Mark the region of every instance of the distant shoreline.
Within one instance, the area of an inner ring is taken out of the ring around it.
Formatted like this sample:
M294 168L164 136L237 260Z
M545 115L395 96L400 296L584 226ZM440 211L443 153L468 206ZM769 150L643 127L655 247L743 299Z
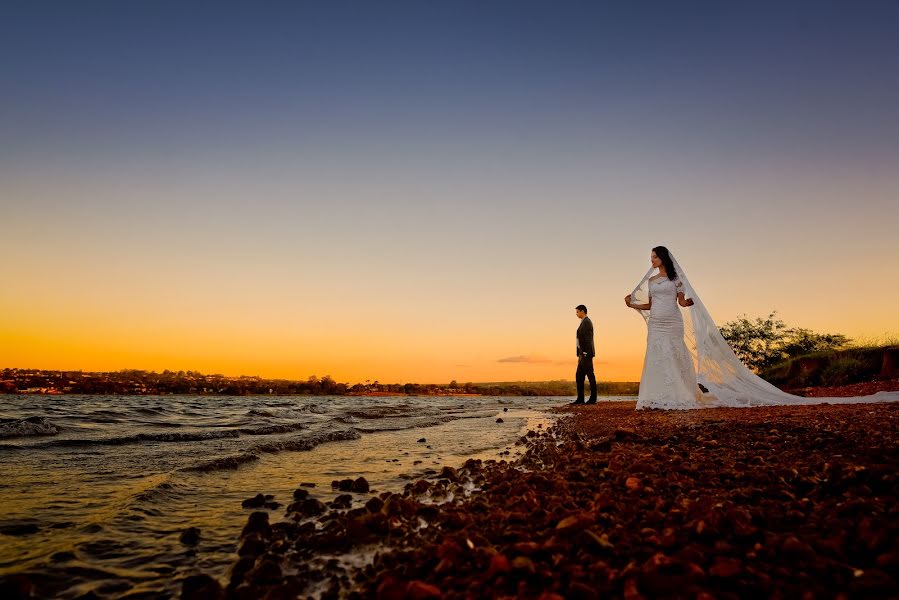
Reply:
M320 377L312 376L304 380L266 379L256 376L229 377L219 374L205 374L195 371L148 371L129 369L113 372L60 371L36 369L7 369L0 370L0 393L60 395L65 394L144 395L200 395L223 396L266 395L369 396L565 396L576 394L574 380L483 382L460 382L453 380L448 383L382 383L378 381L352 384L339 382L328 376ZM599 394L605 396L625 396L637 394L639 384L635 382L599 382Z
M93 392L29 391L15 391L13 392L0 392L0 395L23 396L197 396L222 397L245 396L249 397L264 396L322 396L323 394L302 393L280 394L252 393L239 394L188 392L162 392L144 393L122 392ZM344 393L327 394L328 396L343 397L398 397L402 396L417 397L471 397L494 396L519 397L549 396L567 396L572 394L556 394L496 393L492 394L474 393L454 393L450 392L428 393L382 392L368 392L364 393L350 392ZM612 397L616 398L636 396L638 394L606 394L600 393L597 397Z

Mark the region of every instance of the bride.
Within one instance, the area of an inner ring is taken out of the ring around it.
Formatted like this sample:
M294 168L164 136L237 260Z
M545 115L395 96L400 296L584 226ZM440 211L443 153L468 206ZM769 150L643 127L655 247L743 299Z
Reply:
M806 398L786 393L752 373L735 355L723 337L674 257L663 245L652 249L650 269L632 293L625 297L626 305L640 312L646 320L648 329L646 352L636 408L687 409L700 408L899 401L899 392L881 392L871 396L848 398Z

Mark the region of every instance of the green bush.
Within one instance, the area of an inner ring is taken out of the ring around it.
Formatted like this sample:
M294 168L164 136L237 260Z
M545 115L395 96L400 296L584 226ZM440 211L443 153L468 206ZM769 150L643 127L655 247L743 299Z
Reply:
M826 366L822 371L820 376L822 384L826 386L838 386L863 381L870 378L865 362L856 357L848 356L844 356L835 359Z

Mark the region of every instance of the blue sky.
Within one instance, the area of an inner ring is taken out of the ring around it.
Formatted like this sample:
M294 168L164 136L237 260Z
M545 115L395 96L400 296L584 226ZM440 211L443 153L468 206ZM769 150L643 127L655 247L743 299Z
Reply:
M794 324L866 335L899 329L894 322L839 315L864 311L864 286L890 251L899 214L899 3L874 1L785 3L307 2L6 2L0 9L0 232L9 275L23 285L0 296L0 305L21 333L55 325L68 350L45 354L52 364L74 364L86 351L73 324L90 321L103 348L121 348L131 321L156 322L140 342L159 351L123 353L128 366L153 365L303 375L344 368L329 346L332 335L354 337L333 315L356 315L369 346L352 360L373 366L389 347L390 364L347 370L346 377L453 378L545 378L546 373L497 371L500 357L527 355L565 356L568 307L586 301L609 315L605 326L624 373L640 362L640 324L613 310L645 268L649 247L664 242L701 275L722 319L779 308ZM304 347L295 361L253 362L249 354L219 357L208 331L227 331L238 324L260 338L240 343L258 356L267 347ZM414 316L439 312L438 345L448 349L416 364ZM818 300L826 288L796 284L796 274L810 271L824 281L841 281L852 301ZM10 351L5 362L35 364L48 340L22 333L35 351ZM64 274L72 296L59 297L39 272L91 273L87 280ZM201 341L192 354L164 354L176 330ZM235 300L214 317L206 313L223 279ZM497 312L523 326L501 347ZM468 357L465 340L491 339L483 356ZM261 284L275 300L270 307L254 292ZM468 363L483 365L466 374L453 370ZM205 319L206 329L193 331L189 323Z

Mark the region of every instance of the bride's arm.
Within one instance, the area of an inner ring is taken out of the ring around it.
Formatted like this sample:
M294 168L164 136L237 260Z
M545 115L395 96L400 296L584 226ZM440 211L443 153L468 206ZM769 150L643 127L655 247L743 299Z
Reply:
M680 306L685 307L689 307L694 305L694 301L691 299L686 299L684 294L685 293L681 292L677 294L677 299Z
M628 307L633 308L637 310L651 310L652 299L651 295L648 303L644 304L631 304L631 296L630 294L625 297L625 302Z

